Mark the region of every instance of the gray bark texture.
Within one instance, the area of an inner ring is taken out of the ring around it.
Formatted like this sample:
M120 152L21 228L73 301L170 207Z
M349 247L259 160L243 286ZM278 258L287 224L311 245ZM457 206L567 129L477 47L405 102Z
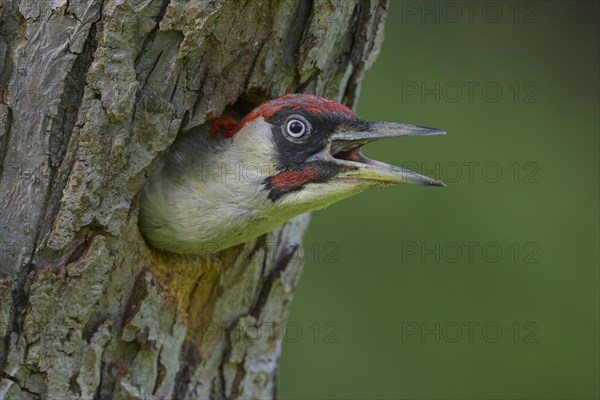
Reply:
M137 195L165 149L186 130L218 116L228 109L244 112L263 101L290 92L316 93L354 106L363 74L376 56L382 37L387 0L201 1L167 0L2 0L0 11L0 399L124 399L271 398L276 396L276 373L286 315L302 269L302 235L308 224L308 216L297 217L267 235L238 247L208 256L181 256L148 248L137 228Z

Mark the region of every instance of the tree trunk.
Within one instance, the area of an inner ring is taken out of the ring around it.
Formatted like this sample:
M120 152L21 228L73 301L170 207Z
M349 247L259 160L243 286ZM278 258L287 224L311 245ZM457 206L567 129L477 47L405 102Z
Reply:
M355 105L362 76L379 50L387 0L296 1L68 0L3 0L1 5L0 54L0 399L40 398L57 399L82 398L270 398L276 395L276 370L288 308L302 269L301 241L309 216L295 218L271 233L246 244L209 256L183 256L155 251L146 245L137 228L137 195L161 154L179 134L227 110L244 111L265 100L289 92L315 93Z

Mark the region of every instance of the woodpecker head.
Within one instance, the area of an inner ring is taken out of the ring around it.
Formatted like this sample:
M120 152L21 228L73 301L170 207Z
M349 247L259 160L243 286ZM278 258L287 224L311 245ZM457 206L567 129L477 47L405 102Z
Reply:
M140 228L150 243L156 247L173 252L202 254L214 252L254 238L271 230L278 225L299 214L325 207L332 203L351 196L369 187L403 183L443 186L441 182L404 169L367 158L361 152L361 147L369 142L383 138L419 135L434 135L445 134L441 130L405 124L363 121L344 105L318 96L299 94L289 94L260 105L238 122L224 119L185 135L174 143L165 156L159 169L145 187L141 197Z

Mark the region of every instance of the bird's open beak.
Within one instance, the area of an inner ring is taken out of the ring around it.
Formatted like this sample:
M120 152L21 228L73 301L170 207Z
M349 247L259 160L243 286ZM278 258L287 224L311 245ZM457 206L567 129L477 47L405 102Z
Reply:
M371 122L366 130L354 132L345 132L333 134L330 139L329 153L336 162L348 168L338 176L344 179L356 179L386 184L401 183L407 183L440 186L446 186L441 181L424 176L412 171L367 158L359 151L364 144L383 138L422 135L444 135L445 131L437 129L406 124L383 122Z

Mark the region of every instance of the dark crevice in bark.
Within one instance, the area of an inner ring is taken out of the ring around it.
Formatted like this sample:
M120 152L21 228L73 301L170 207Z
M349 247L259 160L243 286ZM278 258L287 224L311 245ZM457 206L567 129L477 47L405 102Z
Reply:
M26 30L26 21L18 9L18 4L15 2L2 1L2 13L0 16L0 56L0 77L0 102L4 101L5 91L9 79L13 73L14 65L12 61L15 55L13 46L10 45L19 41L10 39L15 38L24 38ZM5 42L4 38L8 38Z
M288 62L290 66L296 65L293 85L295 88L294 92L303 93L312 82L318 78L320 71L316 68L305 82L301 82L302 74L299 68L302 63L298 57L300 48L309 30L312 18L313 10L313 1L302 1L298 3L298 7L293 18L302 22L293 25L283 44L283 52L284 60Z
M154 386L152 392L153 395L155 395L158 389L161 385L165 376L167 371L161 361L161 357L164 347L165 346L161 346L158 352L156 359L157 376L156 377Z
M244 365L246 358L245 354L240 362L236 364L236 374L232 382L232 392L229 398L234 399L239 398L240 393L240 385L245 375ZM225 362L227 362L227 357L225 357Z
M275 282L279 277L282 271L284 271L290 262L300 245L296 243L287 243L282 249L278 258L268 276L265 280L265 283L259 294L256 298L256 301L250 309L248 313L258 319L260 313L268 299L272 288Z
M5 94L8 82L13 72L14 68L13 60L15 56L13 43L16 41L9 39L15 37L19 38L24 37L26 28L26 22L18 10L18 5L10 2L3 2L2 13L0 16L0 104L6 104L7 110L7 119L4 129L4 133L0 138L0 185L4 172L3 163L8 147L9 139L11 135L12 119L12 109L9 104L5 103Z
M199 93L205 90L205 85L209 78L209 71L205 68L201 68L195 73L201 73L202 75L199 80L199 87L198 91ZM198 108L201 106L200 101L202 96L196 95L194 103L188 112L188 117L194 118L194 117L198 112ZM209 115L205 116L208 119L217 117L219 115L216 115L209 113ZM187 120L185 124L181 125L186 128L184 129L193 128L187 126ZM214 39L211 35L210 39ZM202 58L201 62L204 60Z
M0 27L0 103L4 103L3 102L5 87L5 83L10 73L12 66L9 62L10 52L7 43L3 40L5 35L3 16L0 16L0 21L2 24Z
M0 371L0 378L9 380L13 382L18 386L21 391L25 392L30 395L37 399L41 399L42 397L43 396L39 393L34 392L30 390L26 387L21 384L16 378L9 375L2 371Z
M178 69L176 78L175 82L173 86L173 89L169 97L169 102L173 102L174 98L178 88L179 88L179 80L181 75L181 71Z
M108 318L108 317L104 315L100 317L91 318L82 330L82 337L86 342L91 343L93 336L97 332L99 328Z
M134 62L135 68L137 71L139 63L146 51L152 44L158 31L161 22L164 17L165 13L170 2L170 0L163 0L161 7L158 14L157 14L155 26L147 33L142 44L141 49L136 58Z
M306 0L296 2L297 6L292 19L293 23L282 44L282 51L283 61L289 66L299 62L297 58L300 47L305 34L309 27L313 9L313 1Z
M155 32L152 36L152 41L147 43L145 41L144 50L138 54L138 58L136 68L137 72L136 79L139 83L139 87L137 91L132 116L133 120L138 119L138 114L144 97L147 99L152 97L154 93L148 93L147 84L156 68L162 63L173 61L170 57L163 61L163 55L168 52L173 48L178 49L184 39L183 33L176 31L164 31L162 32ZM173 91L169 97L169 102L173 102L173 97L179 81L179 75L178 73ZM165 13L163 10L161 15Z
M371 8L365 7L360 7L357 19L360 30L352 35L352 40L350 60L355 67L349 80L344 92L344 103L353 105L357 102L360 91L360 87L361 83L359 79L364 72L364 58L365 54L370 54L373 50L375 33L372 33L373 37L369 37L368 33L370 28L375 32L379 26L383 24L385 18L387 6L387 1L381 1L371 14Z
M148 72L147 71L146 77L144 81L141 85L139 92L138 90L139 96L142 93L147 81L148 77L150 77L153 72L160 61L161 58L164 53L164 51L160 51L156 57L156 58Z
M60 208L60 201L75 160L75 154L66 155L67 149L73 133L85 91L87 74L92 63L97 46L97 24L103 11L99 11L99 18L92 24L82 50L74 62L70 71L65 80L64 90L56 120L50 133L49 144L50 160L48 194L44 205L43 222L39 225L33 248L37 248L41 240L47 236L52 228L54 220ZM43 259L39 260L40 256L36 254L36 263L48 261ZM45 256L53 252L44 246ZM100 9L104 6L102 2Z
M0 184L2 183L2 179L4 175L4 161L8 148L9 136L10 138L12 123L12 109L6 104L6 115L4 121L0 119L0 131L2 134L0 137ZM11 167L9 164L9 168Z
M7 349L9 348L10 340L10 332L7 332L6 336L0 337L0 373L4 370L5 366L6 359L7 353ZM11 318L8 322L11 326L13 323L13 319L15 318Z
M102 379L95 391L99 399L109 399L114 397L115 392L119 392L120 381L130 370L132 362L143 346L138 341L126 342L120 340L113 350L113 356L111 361L104 364L101 373Z
M63 265L68 265L77 261L82 258L82 257L86 252L89 248L89 246L92 241L92 237L85 235L79 238L78 242L74 243L76 244L70 248L68 254L67 252L66 260Z
M100 374L97 388L96 389L93 399L96 400L102 400L104 399L100 397L102 393L101 387L102 388L103 387L105 375L106 373L107 363L103 360L101 361L100 370Z
M36 269L49 265L53 265L57 268L76 262L84 256L90 245L95 237L100 236L106 237L110 235L103 226L94 220L92 223L82 228L67 247L61 251L55 250L43 245L35 253L32 262Z
M34 279L34 271L35 269L32 263L28 263L27 268L21 268L11 290L12 300L12 308L8 325L6 343L7 347L10 343L11 333L16 332L20 334L23 332L24 317L27 309L29 289ZM3 371L6 365L7 360L6 353L4 358L0 360L0 371Z
M134 318L146 296L148 292L148 288L147 283L144 276L148 273L148 269L145 267L140 270L140 271L134 279L135 283L124 312L122 324L121 325L121 329L127 325Z
M356 34L348 35L347 40L348 44L347 49L343 56L341 63L349 63L353 65L353 69L351 77L348 81L348 85L344 88L342 102L352 107L355 103L356 99L354 95L356 90L354 86L353 78L359 73L361 72L361 68L357 68L361 63L362 60L354 60L354 53L357 48L357 40L360 35L363 35L368 28L367 23L369 21L364 19L368 17L368 7L365 13L365 7L358 3L353 12L350 23L354 26L358 26L362 30L360 34Z
M244 87L248 87L249 86L250 78L251 78L254 71L255 70L257 61L264 47L271 37L273 33L269 33L266 38L263 39L258 50L256 52L252 60L250 65L251 65L246 76L246 79L244 83Z
M300 75L297 75L296 78L295 82L296 88L296 92L301 93L305 92L310 85L311 85L319 78L320 74L320 70L316 69L315 69L308 79L307 79L301 84L299 83L300 79Z
M225 396L224 387L225 383L224 378L222 374L219 374L213 379L212 384L210 396L211 399L226 399L227 397Z
M229 359L229 355L231 352L231 343L229 339L226 343L227 343L227 347L224 352L223 358L224 362L219 368L218 373L218 382L216 382L212 390L211 397L214 398L226 398L225 393L225 375L224 370L225 364ZM217 378L214 379L217 380ZM217 396L214 395L217 394Z
M77 379L79 376L79 372L77 372L70 378L69 383L69 387L71 391L79 396L81 396L81 389L78 383L77 384Z
M203 272L198 278L194 280L192 287L190 291L190 296L188 296L192 299L194 298L197 292L201 287L201 283L206 273L207 272ZM189 313L189 308L188 311Z
M192 375L199 364L200 364L201 360L200 356L194 343L186 341L181 350L181 355L183 359L180 370L178 372L175 378L175 383L173 397L175 399L185 399L191 380Z
M57 115L55 117L49 140L50 162L51 168L58 168L62 161L74 128L85 89L87 73L94 58L94 54L97 45L96 40L96 24L93 23L90 29L82 51L75 60L69 73L66 78L63 93Z

